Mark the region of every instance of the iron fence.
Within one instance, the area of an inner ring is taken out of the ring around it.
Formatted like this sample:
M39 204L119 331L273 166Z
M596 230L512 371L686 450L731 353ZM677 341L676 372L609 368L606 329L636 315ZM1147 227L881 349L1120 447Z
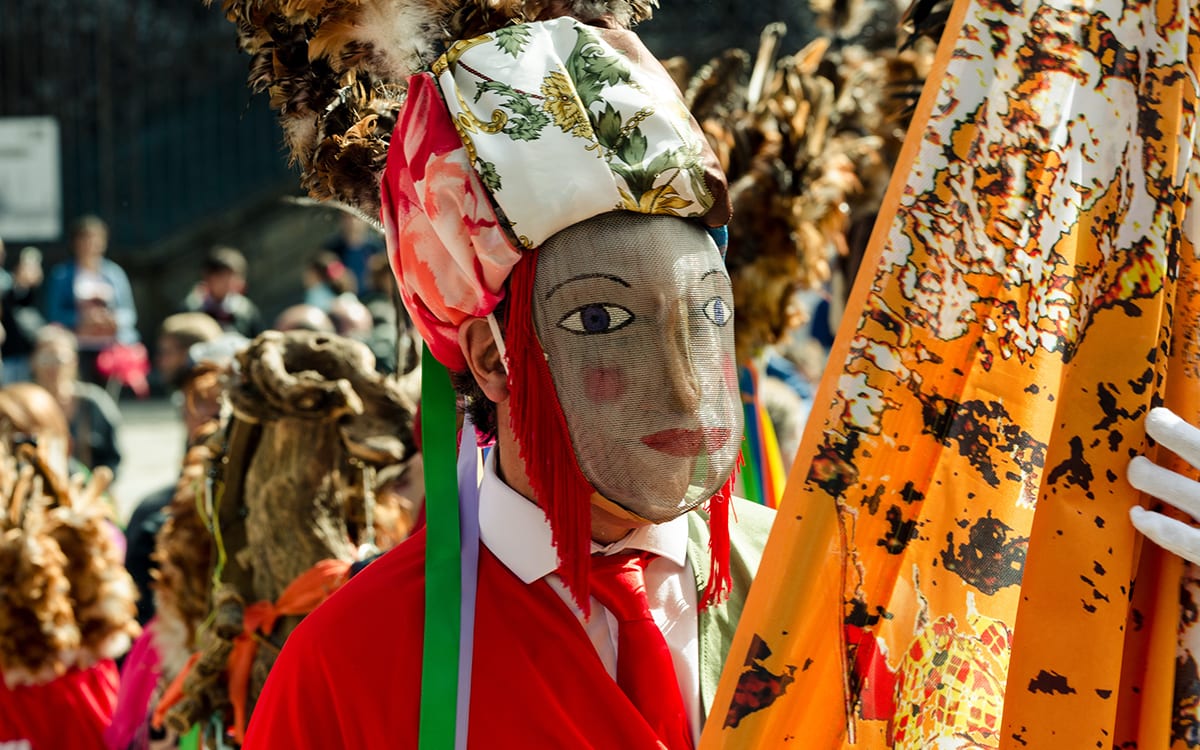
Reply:
M252 96L244 84L247 59L236 51L234 30L217 8L191 0L0 0L0 116L54 116L60 125L64 221L83 213L97 213L111 223L113 249L118 257L156 243L216 212L234 208L274 187L295 187L298 182L287 166L279 130L263 96ZM755 47L759 30L767 23L781 19L790 25L786 47L795 48L814 34L808 4L794 0L705 0L690 3L664 2L654 18L640 29L652 51L662 56L685 55L695 66L730 46Z
M294 185L282 148L280 134L264 97L252 96L244 84L247 59L236 52L233 29L216 9L194 2L161 3L150 0L3 0L0 16L0 116L54 116L60 125L64 219L95 212L110 222L114 250L143 248L214 213L231 208L273 186Z

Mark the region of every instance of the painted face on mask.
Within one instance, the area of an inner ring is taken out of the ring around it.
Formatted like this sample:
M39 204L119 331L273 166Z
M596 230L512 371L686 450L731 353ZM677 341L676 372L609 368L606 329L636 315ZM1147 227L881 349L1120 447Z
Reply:
M670 520L696 507L719 489L734 468L742 434L742 416L735 367L731 285L716 245L701 227L679 218L616 212L587 220L561 231L545 242L539 255L534 286L534 318L581 472L601 495L642 519L656 523Z

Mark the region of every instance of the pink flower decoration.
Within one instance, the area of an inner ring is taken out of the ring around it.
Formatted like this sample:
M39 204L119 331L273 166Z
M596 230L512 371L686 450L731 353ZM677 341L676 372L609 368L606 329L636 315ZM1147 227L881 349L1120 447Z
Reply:
M503 284L521 254L500 224L488 196L451 121L432 73L423 73L410 78L407 98L396 123L382 185L382 214L390 257L403 299L421 335L437 359L453 371L463 371L467 367L457 342L457 329L465 319L489 315L503 297Z

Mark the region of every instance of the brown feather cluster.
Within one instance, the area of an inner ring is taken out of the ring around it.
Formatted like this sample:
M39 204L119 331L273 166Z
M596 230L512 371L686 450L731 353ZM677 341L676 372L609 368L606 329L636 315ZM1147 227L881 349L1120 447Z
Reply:
M206 362L195 367L182 387L186 420L191 425L187 449L164 524L159 530L153 555L158 568L152 572L157 620L152 636L163 659L164 671L168 678L173 678L196 648L199 628L209 613L214 544L209 521L204 514L208 512L209 468L223 445L219 438L221 402L223 397L225 365Z
M223 11L238 29L240 47L251 56L249 84L254 91L268 91L272 107L278 110L292 160L301 170L303 185L315 199L340 202L374 221L379 215L379 183L385 163L387 148L409 76L431 63L453 41L477 36L516 22L567 16L628 26L650 17L657 0L359 0L224 0Z
M730 50L702 67L688 86L685 99L707 135L728 175L734 212L730 227L728 264L733 282L738 360L748 361L803 322L803 313L796 301L797 291L817 287L829 278L831 258L844 251L850 199L862 189L854 160L859 153L872 153L879 146L874 138L841 127L838 97L833 83L816 71L828 43L821 39L792 55L780 57L775 53L784 29L777 23L766 28L752 66L749 52Z
M71 584L71 597L81 637L81 647L77 665L86 667L100 660L115 658L126 652L140 630L136 622L136 592L132 579L124 567L123 553L115 541L116 528L112 523L109 508L101 497L112 479L110 471L97 469L86 486L74 482L67 501L50 510L48 531L66 557L65 573Z
M159 530L153 556L159 567L153 573L155 602L158 623L154 630L155 643L163 657L165 672L173 677L196 648L197 632L210 609L211 574L213 539L207 523L201 514L206 490L208 462L213 457L213 448L201 442L190 447L185 455L182 470L163 525Z
M25 481L16 484L17 493L4 493L10 500L9 510L24 506L15 525L10 514L0 541L0 669L8 686L46 682L63 673L73 664L81 639L70 596L70 583L65 574L66 557L53 538L46 533L46 505L44 497L30 497L32 471L26 471Z
M953 0L912 0L900 19L900 26L907 37L902 46L906 49L912 47L920 39L927 39L935 44L940 41L953 6Z
M107 470L98 471L85 485L81 478L69 483L56 476L34 449L22 450L19 457L5 449L0 457L0 495L6 500L0 547L0 667L9 686L45 682L76 666L85 668L102 659L119 657L140 632L135 619L135 589L116 545L110 511L102 496L112 478Z
M792 55L777 54L784 29L777 23L765 28L756 54L732 49L708 62L689 80L684 97L726 170L734 208L727 261L734 285L736 338L740 361L751 359L805 321L795 293L827 283L835 266L848 290L886 190L944 23L950 0L916 0L905 13L895 0L810 0L825 35ZM902 44L900 26L909 34Z
M832 81L839 94L837 107L839 126L842 130L878 137L879 149L852 156L863 189L849 201L851 216L846 255L839 257L835 274L840 277L838 285L847 293L851 287L910 124L911 118L932 64L951 0L915 0L905 9L903 0L852 0L859 7L847 14L838 0L822 15L822 23L836 41L819 65L819 73ZM856 24L852 19L872 18L867 25Z

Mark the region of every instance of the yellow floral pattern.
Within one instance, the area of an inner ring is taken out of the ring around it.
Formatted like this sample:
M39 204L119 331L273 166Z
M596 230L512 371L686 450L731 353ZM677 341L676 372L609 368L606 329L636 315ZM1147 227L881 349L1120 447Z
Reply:
M540 91L544 99L542 107L551 117L555 125L565 132L577 137L591 140L595 138L584 107L567 77L559 71L551 71L544 80Z

